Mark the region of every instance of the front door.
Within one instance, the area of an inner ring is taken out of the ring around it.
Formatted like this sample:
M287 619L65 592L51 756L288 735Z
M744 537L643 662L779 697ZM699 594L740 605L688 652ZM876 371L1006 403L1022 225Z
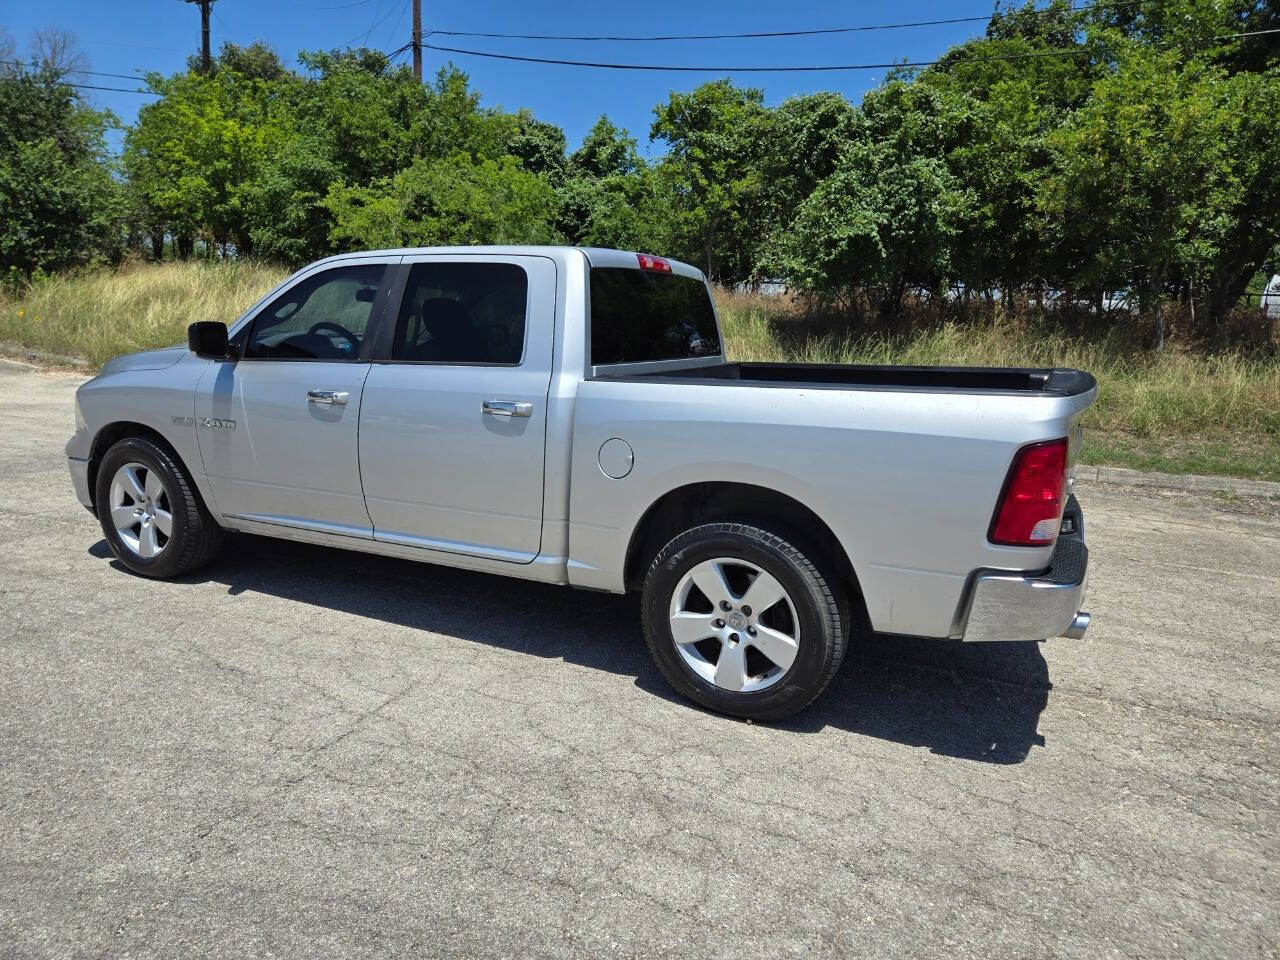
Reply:
M365 386L359 441L363 489L376 540L516 562L530 562L538 553L541 541L545 431L554 333L556 272L554 262L542 256L419 255L404 258L408 273L394 332L376 358Z
M235 338L241 359L216 363L202 378L197 392L196 425L202 457L218 508L226 516L366 537L372 532L361 489L357 440L362 390L369 371L374 327L387 295L383 280L389 272L386 260L367 260L320 268L303 276L265 306Z

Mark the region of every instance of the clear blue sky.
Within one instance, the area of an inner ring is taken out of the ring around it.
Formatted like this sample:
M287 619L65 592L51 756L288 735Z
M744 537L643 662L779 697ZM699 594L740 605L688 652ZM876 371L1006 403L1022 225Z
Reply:
M989 15L992 0L868 0L862 3L804 0L796 2L606 3L575 0L547 3L488 0L449 4L423 0L423 29L552 34L650 34L776 31ZM423 75L432 74L450 58L467 73L486 105L530 109L540 118L562 126L573 148L602 112L632 132L645 152L653 107L673 90L688 90L719 75L762 88L769 105L804 91L838 90L855 102L882 79L884 70L787 74L666 73L605 70L496 61L426 50ZM798 65L932 59L955 43L982 32L983 22L814 37L635 43L426 37L424 42L516 54L600 61L694 65ZM32 31L52 26L74 31L94 70L126 75L147 70L176 71L199 45L199 8L182 0L31 0L0 7L0 25L24 53ZM389 51L410 40L410 0L217 0L213 8L212 43L266 41L292 66L298 50L362 44ZM126 93L82 91L94 106L107 107L129 122L147 97ZM132 87L126 79L84 76L86 84Z

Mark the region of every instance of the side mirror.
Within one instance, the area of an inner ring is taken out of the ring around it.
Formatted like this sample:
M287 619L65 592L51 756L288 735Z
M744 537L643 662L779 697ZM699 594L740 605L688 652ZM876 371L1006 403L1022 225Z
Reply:
M208 359L229 359L228 331L225 324L217 321L199 321L188 325L188 347L197 356Z

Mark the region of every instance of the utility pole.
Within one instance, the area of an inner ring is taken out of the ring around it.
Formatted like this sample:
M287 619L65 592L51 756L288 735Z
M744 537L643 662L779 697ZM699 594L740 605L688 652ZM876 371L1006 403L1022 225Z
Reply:
M414 76L419 82L422 78L422 36L421 13L421 0L412 0L413 6L412 32L413 68Z
M202 23L202 72L208 74L211 69L210 40L210 12L213 0L185 0L190 3L196 3L201 7Z

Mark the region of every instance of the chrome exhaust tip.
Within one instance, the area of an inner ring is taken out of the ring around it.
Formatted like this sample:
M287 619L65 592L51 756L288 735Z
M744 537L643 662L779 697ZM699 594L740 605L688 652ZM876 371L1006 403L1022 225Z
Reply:
M1082 611L1078 611L1073 620L1066 630L1060 636L1071 639L1081 639L1084 635L1090 624L1091 620L1091 616L1088 612Z

